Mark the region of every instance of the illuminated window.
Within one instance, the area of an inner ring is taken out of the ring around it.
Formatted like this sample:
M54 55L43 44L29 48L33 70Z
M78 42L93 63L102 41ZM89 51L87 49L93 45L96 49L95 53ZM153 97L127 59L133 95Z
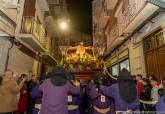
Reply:
M163 33L156 35L156 38L157 46L161 46L165 44L165 40L163 34Z
M129 72L130 70L129 59L127 59L121 62L120 63L120 71L124 68L126 68Z
M118 76L119 74L118 64L117 64L115 65L114 65L111 67L112 71L112 75L114 76Z

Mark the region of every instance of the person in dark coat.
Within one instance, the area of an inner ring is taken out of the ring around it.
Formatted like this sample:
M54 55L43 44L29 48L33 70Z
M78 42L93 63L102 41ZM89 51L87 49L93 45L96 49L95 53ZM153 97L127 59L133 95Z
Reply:
M68 114L67 104L68 106L67 98L67 94L70 93L75 94L79 94L80 90L80 83L76 81L77 82L73 82L74 86L68 81L67 82L66 75L64 69L61 65L56 65L51 72L51 78L46 80L40 85L39 90L43 92L42 103L41 107L40 114Z
M165 114L165 79L163 79L163 88L159 89L158 93L159 91L159 99L156 105L156 110L158 114L163 114L163 111Z
M31 92L31 96L34 100L35 101L35 105L33 109L33 113L31 114L38 114L39 113L42 101L42 93L39 89L39 85L36 86L36 88L35 86Z
M144 78L143 80L145 84L144 83L144 87L142 91L140 99L146 101L151 101L151 91L152 87L149 81L149 80ZM150 111L152 107L150 104L145 104L141 103L141 111Z
M114 84L110 87L107 87L102 85L101 87L101 91L107 96L114 99L115 103L115 109L117 114L120 114L127 111L138 111L139 109L139 104L140 106L139 100L137 94L136 86L132 77L129 71L125 69L124 69L120 72L119 76L118 83Z
M39 113L42 101L42 93L39 89L39 87L43 82L45 80L49 78L50 73L49 73L45 76L41 76L39 80L39 84L36 85L36 88L35 86L31 92L31 96L35 102L35 105L33 109L33 114L38 114Z
M31 80L27 82L27 97L28 105L27 110L27 114L32 114L33 112L33 107L34 109L35 102L31 96L31 91L32 91L35 86L36 88L37 82L37 77L34 75L32 75Z

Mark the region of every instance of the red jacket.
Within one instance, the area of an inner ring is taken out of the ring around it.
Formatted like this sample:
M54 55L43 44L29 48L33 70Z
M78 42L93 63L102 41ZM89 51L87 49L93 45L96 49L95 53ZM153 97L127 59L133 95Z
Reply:
M140 80L138 83L137 81L137 93L139 98L140 98L143 90L143 84Z
M20 95L18 105L18 109L15 113L15 114L25 112L27 108L27 89L25 85L21 88L20 93Z

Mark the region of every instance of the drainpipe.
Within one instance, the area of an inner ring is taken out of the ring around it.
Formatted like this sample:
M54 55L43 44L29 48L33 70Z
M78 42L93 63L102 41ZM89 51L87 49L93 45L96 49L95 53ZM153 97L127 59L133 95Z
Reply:
M5 66L5 70L7 70L9 60L9 56L10 52L14 45L14 40L13 42L14 38L12 37L9 38L11 44L12 45L8 48L6 61Z

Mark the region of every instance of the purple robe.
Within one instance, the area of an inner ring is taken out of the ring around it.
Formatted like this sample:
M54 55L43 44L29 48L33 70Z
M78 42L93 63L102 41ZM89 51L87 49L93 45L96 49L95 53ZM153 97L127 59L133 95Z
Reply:
M42 98L42 92L39 90L39 86L35 87L31 92L31 96L34 100L36 105L37 104L41 104ZM39 110L34 108L33 110L33 114L38 114L38 112Z
M103 86L101 86L101 90L103 93L111 98L113 98L115 102L115 110L118 111L125 111L129 109L133 110L134 111L138 111L139 109L139 105L140 105L138 97L134 100L135 101L129 104L124 101L120 95L119 89L119 85L117 84L113 84L113 85L109 87Z
M68 106L67 98L67 94L70 93L74 94L78 94L80 90L80 87L75 87L71 84L69 83L71 82L67 82L65 85L61 86L57 86L53 85L50 79L48 79L43 82L39 88L43 93L42 103L41 114L68 114L67 104Z
M91 85L90 88L91 86L89 93L89 95L92 101L92 105L94 108L94 106L100 109L103 109L110 108L110 110L106 113L104 114L114 114L112 113L111 113L111 103L110 99L105 96L102 94L100 93L102 92L97 91L95 85ZM101 114L101 113L97 111L93 108L92 110L92 114Z
M89 93L89 92L92 86L94 85L92 81L90 81L87 86L86 89L88 95Z
M94 85L95 84L91 81L90 81L87 86L86 88L86 92L88 96L90 96L90 93L91 89ZM89 108L89 113L92 113L92 101L90 97L89 97L88 102L88 108L89 106L88 110Z
M164 112L165 114L165 105L164 98L163 97L159 97L158 103L156 105L156 111L158 112ZM160 113L160 114L161 114L162 113Z
M80 100L79 95L68 95L72 97L72 101L68 101L68 105L74 105L79 106L81 101ZM72 110L68 110L68 114L80 114L80 112L79 107L78 109Z

